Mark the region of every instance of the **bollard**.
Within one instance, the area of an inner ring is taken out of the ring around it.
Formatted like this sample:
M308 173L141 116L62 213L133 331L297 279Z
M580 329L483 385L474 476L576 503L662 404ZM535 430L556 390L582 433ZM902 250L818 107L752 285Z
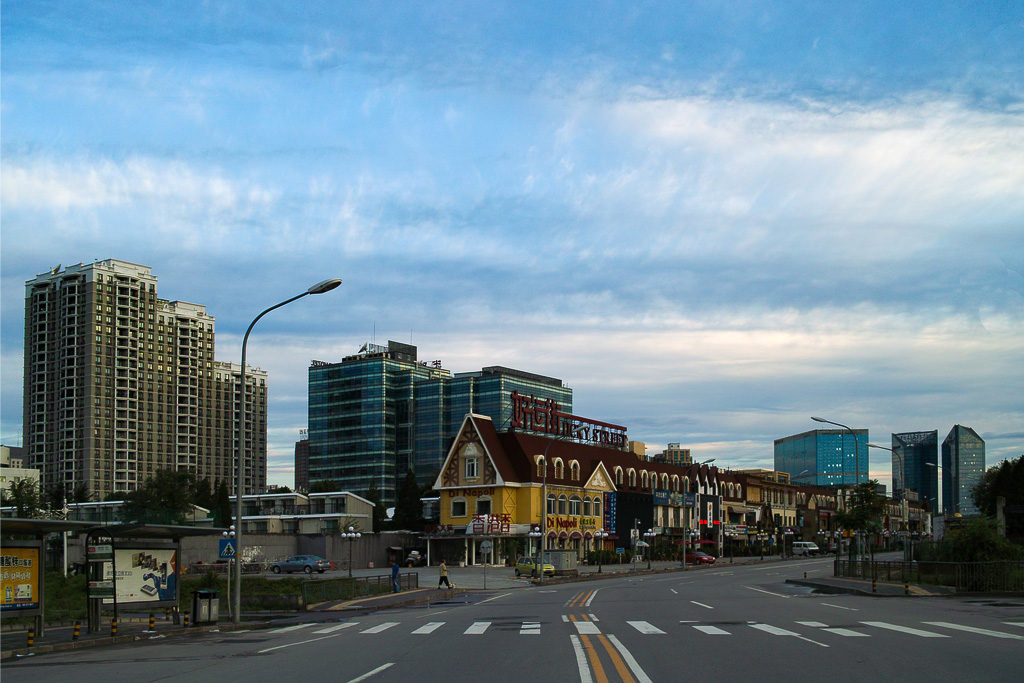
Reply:
M906 581L905 584L905 595L909 595L910 594L909 587L909 581Z
M154 632L155 628L155 615L152 613L150 613L149 618L149 630Z
M188 628L189 626L189 611L185 611L184 614L184 618L183 625L184 623L184 628Z
M804 573L804 577L802 578L807 579L807 572L805 571Z
M80 621L76 620L74 623L72 638L73 641L78 641L80 634Z
M117 619L116 617L111 619L111 637L115 637L117 634Z
M35 632L34 628L29 628L27 634L27 647L31 649L34 645Z
M166 607L165 612L165 621L169 621L171 618L171 609Z
M877 582L874 578L872 581L872 591L873 593L877 593Z

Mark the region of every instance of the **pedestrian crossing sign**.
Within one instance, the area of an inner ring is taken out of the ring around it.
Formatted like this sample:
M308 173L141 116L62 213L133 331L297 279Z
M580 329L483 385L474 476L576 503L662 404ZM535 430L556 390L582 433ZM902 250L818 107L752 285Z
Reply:
M235 539L229 538L220 539L219 544L219 559L234 559L236 556L236 552Z

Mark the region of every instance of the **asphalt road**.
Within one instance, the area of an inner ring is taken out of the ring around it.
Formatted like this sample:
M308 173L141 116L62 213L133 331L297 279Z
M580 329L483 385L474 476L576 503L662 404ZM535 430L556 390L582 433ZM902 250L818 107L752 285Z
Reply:
M4 663L4 682L72 680L77 682L146 681L289 681L392 682L465 680L599 683L696 680L731 681L882 681L897 677L902 681L1019 681L1024 673L1024 600L897 598L813 594L810 589L786 584L784 579L827 570L831 560L808 559L767 564L722 566L697 571L623 577L599 581L481 590L446 604L346 617L323 613L318 621L267 629L141 642L130 645L45 655Z

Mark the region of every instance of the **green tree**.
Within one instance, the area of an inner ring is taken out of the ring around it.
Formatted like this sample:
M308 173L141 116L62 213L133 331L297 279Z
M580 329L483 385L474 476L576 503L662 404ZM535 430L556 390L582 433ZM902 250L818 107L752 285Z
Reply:
M129 522L164 524L184 524L188 519L195 496L196 476L190 472L166 469L158 471L140 487L126 494L121 511L122 521Z
M194 485L193 503L198 506L208 510L212 510L215 503L213 488L209 479L203 478L195 480Z
M393 524L396 529L416 531L422 531L424 523L422 514L421 489L417 482L415 474L411 468L406 474L398 491Z
M1007 460L987 470L972 492L973 503L982 513L990 518L996 518L997 497L1004 497L1006 505L1024 505L1024 456L1011 460ZM1006 519L1006 536L1012 539L1024 540L1024 514L1007 514Z
M372 514L373 526L374 532L379 532L384 529L386 522L386 514L380 492L375 481L373 481L365 492L364 497L374 505Z
M221 481L217 488L214 505L212 510L214 517L214 525L222 528L226 528L230 525L233 518L233 513L228 485L226 481Z
M332 480L318 480L310 485L308 493L326 493L338 491L339 487L336 481Z
M15 507L15 516L21 518L41 518L46 515L42 507L43 502L39 493L36 482L30 479L22 479L11 483L9 487L2 490L2 497L3 505Z
M954 562L974 562L1006 560L1024 560L1024 548L1001 537L996 533L994 521L979 517L966 519L960 524L948 529L944 537L929 554L929 560Z
M854 531L860 534L870 535L880 529L886 502L886 498L877 492L878 484L877 480L870 480L856 486L846 493L846 507L835 515L840 528Z

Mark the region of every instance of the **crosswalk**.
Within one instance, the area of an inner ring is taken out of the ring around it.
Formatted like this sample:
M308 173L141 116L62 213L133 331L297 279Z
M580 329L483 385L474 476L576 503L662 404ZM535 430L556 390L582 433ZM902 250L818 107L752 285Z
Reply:
M773 636L792 637L807 640L811 637L861 638L899 633L907 636L936 639L950 638L958 634L969 634L1003 639L1024 641L1024 622L1003 622L1002 630L984 628L943 621L927 621L912 625L870 620L834 625L816 621L798 621L782 624L771 624L757 621L724 623L683 621L656 625L644 620L626 620L623 625L643 636L670 636L690 633L702 636L735 636L754 631ZM478 636L488 634L493 622L481 621L458 625L443 621L432 621L424 624L389 621L373 624L351 621L327 625L320 623L304 623L268 630L267 634L286 634L298 631L318 635L327 635L346 630L362 635L377 635L391 630L426 636L442 631L450 632L456 629L466 636ZM596 635L614 633L617 627L609 622L600 624L594 615L575 616L564 615L562 621L572 626L571 632L580 635ZM556 623L543 624L539 621L523 621L518 624L518 635L539 635L562 628ZM508 631L509 623L503 622L503 631ZM814 640L815 644L822 645L823 641Z

